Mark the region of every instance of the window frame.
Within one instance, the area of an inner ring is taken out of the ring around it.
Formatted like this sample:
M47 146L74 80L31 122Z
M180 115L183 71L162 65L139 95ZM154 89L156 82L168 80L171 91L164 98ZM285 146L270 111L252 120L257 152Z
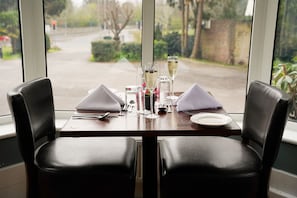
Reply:
M46 64L45 34L44 24L43 7L43 1L39 1L37 0L33 1L27 0L19 0L20 18L21 27L22 49L22 59L24 72L24 81L28 81L38 77L43 77L47 75Z
M248 75L248 85L255 80L260 80L267 83L271 83L271 77L273 57L273 50L279 0L255 0L251 40ZM20 14L23 57L24 81L27 81L39 77L47 76L46 61L45 39L44 38L45 32L44 28L43 1L19 0L19 4ZM152 62L153 58L154 17L155 11L155 2L143 0L142 4L143 20L143 25L142 38L146 38L142 40L142 63L148 62ZM297 123L288 122L287 129L293 133L292 138L287 137L283 138L292 143L297 144ZM69 112L57 111L57 119L69 117ZM4 116L0 120L0 124L4 123L11 122L11 118ZM241 123L242 118L242 114L237 114L235 119Z
M272 69L273 49L275 33L277 14L278 4L279 0L255 0L254 7L254 11L251 40L251 45L249 63L248 80L248 84L254 80L259 80L270 83ZM23 52L24 82L38 77L47 76L46 62L45 43L44 35L45 33L44 27L43 10L43 1L38 1L20 0L20 7L21 27ZM155 5L154 1L143 1L143 28L142 39L142 63L147 62L151 62L153 58L154 16L155 11L154 9Z
M270 84L272 71L273 55L276 25L277 21L277 16L279 0L255 0L254 7L254 11L251 44L249 65L248 80L248 85L255 80L260 80Z

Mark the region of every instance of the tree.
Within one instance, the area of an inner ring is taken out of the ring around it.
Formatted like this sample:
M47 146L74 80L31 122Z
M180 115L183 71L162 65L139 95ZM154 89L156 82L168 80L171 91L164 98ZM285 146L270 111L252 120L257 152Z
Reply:
M10 37L11 39L12 49L14 54L21 52L20 39L19 25L18 12L15 10L8 10L10 11L0 12L0 22L1 20L0 27L0 36L2 35L6 35Z
M181 13L182 22L181 35L181 54L184 55L185 51L186 47L187 48L188 33L188 29L189 11L189 4L190 0L177 0L179 1L173 0L167 0L168 5L171 7L178 7Z
M17 2L19 1L13 0L1 0L1 3L0 12L4 11L13 10L17 10Z
M59 16L61 13L66 7L66 0L44 0L44 5L45 15L48 16Z
M197 0L197 2L199 1L197 14L196 17L197 18L195 32L194 43L191 55L190 57L193 58L198 58L199 48L201 37L202 18L203 14L203 8L204 0Z
M185 0L183 9L184 9L183 16L183 25L182 29L183 27L182 36L182 46L181 51L183 56L185 53L185 51L188 47L188 34L189 18L189 14L190 14L189 12L190 0Z
M108 25L108 26L114 35L113 39L116 41L120 41L120 37L119 36L122 30L126 27L133 15L133 4L129 2L128 2L121 4L118 1L114 0L115 1L110 1L107 7L106 8L106 17L104 20Z
M296 23L297 17L296 11L297 7L297 2L295 1L281 1L279 8L278 16L276 33L276 37L274 53L276 57L282 59L280 60L291 62L293 57L297 56L297 27Z

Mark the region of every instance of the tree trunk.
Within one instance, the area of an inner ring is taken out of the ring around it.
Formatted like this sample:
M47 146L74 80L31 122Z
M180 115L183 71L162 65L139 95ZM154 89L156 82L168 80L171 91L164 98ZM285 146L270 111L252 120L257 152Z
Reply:
M182 0L181 3L181 10L182 22L182 26L181 41L181 55L184 56L185 50L185 4L184 0Z
M203 10L203 4L204 0L200 0L199 3L197 15L196 18L197 16L197 21L196 25L195 34L194 43L191 55L190 57L193 58L198 58L200 42L201 33L201 29Z
M189 3L187 2L185 6L185 31L184 46L184 50L187 50L188 46L188 29L189 13ZM188 57L188 54L187 55Z

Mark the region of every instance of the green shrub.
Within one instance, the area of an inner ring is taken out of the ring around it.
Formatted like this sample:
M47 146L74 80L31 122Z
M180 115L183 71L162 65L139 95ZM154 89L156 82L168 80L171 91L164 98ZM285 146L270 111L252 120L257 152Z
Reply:
M180 56L181 54L181 34L180 34L177 32L173 32L168 34L164 36L163 37L166 42L167 42L168 46L168 55L176 55ZM194 43L194 37L195 36L191 35L189 36L188 37L187 48L185 49L184 54L185 57L189 57L191 54Z
M13 53L13 50L11 46L2 46L4 47L0 48L1 51L2 49L2 59L5 60L10 60L19 59L21 57L20 53Z
M116 42L112 40L106 40L102 41L95 41L91 43L92 49L92 53L93 57L96 62L104 62L113 61L115 57L117 52L116 49Z
M112 37L110 36L104 36L103 39L106 40L112 40Z
M133 61L137 61L141 60L141 44L139 43L123 43L125 44L121 45L121 55L131 61L131 60Z
M275 60L273 66L273 73L272 84L277 87L285 91L291 95L293 99L293 103L292 110L289 115L289 117L295 120L297 120L297 65L296 60L297 60L295 56L292 60L292 62L288 62L284 63L283 62L279 60Z
M180 55L181 53L181 36L178 32L174 32L163 36L164 39L168 46L168 55Z
M167 58L168 54L168 49L167 42L166 42L163 40L154 40L154 59L156 60L160 59L164 59Z

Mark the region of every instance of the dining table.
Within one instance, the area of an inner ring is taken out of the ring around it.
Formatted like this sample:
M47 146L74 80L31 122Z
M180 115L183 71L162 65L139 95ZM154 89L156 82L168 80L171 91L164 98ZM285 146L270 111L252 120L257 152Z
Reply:
M162 112L157 119L147 119L143 114L134 112L134 113L129 112L113 113L109 114L112 116L102 120L96 119L78 119L73 116L72 115L59 132L61 136L75 137L96 136L122 136L141 137L142 143L142 168L143 190L143 198L158 198L158 140L160 137L181 136L224 136L241 135L241 129L237 123L233 120L228 124L221 126L206 126L194 123L190 119L192 115L203 112L208 112L228 115L223 108L199 110L182 112L177 112L175 107L173 105L171 113Z

